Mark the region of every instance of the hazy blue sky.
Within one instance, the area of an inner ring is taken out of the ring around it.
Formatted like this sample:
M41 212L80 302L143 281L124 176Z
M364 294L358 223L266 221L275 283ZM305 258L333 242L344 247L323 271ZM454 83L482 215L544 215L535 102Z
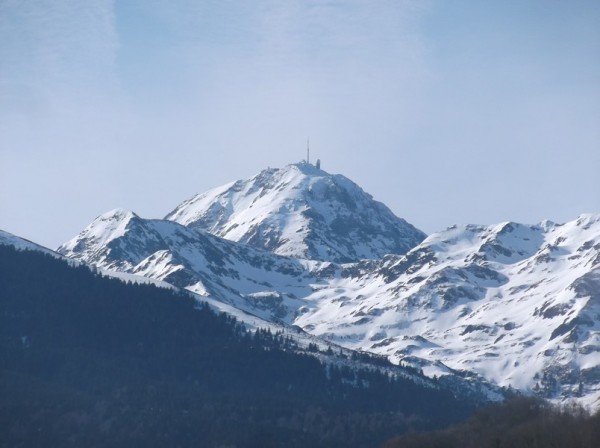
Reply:
M510 220L533 224L547 218L559 222L574 219L582 212L600 212L600 0L434 0L428 1L326 0L237 0L0 0L0 228L54 248L72 237L99 214L115 207L129 208L144 217L162 217L186 198L229 181L252 176L262 169L300 161L305 155L306 137L310 137L313 156L321 159L324 170L346 175L402 217L430 234L456 223L493 223Z

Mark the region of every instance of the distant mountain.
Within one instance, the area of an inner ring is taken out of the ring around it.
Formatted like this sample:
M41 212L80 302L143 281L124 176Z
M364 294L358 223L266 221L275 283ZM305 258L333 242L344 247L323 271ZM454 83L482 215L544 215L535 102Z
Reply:
M311 290L310 285L318 281L317 275L308 267L324 264L297 260L222 239L201 230L194 230L172 221L164 220L146 220L127 210L115 209L98 217L76 237L59 248L58 252L74 259L105 269L144 276L167 282L205 296L210 296L270 320L280 320L290 316L299 308L306 304L301 298L309 294Z
M181 204L164 218L194 229L202 229L229 240L243 243L282 255L321 261L348 262L364 259L378 259L387 254L403 254L423 240L426 235L402 219L397 217L383 204L374 200L357 185L342 175L332 175L307 163L297 163L278 169L266 169L250 179L237 181L195 196Z
M4 239L0 246L0 407L0 446L72 446L151 447L234 446L345 447L375 445L405 430L435 428L468 416L473 404L457 398L437 382L410 372L361 355L363 368L344 353L320 353L317 345L302 347L284 334L261 330L250 333L227 315L217 315L186 292L122 282L93 272L81 263L71 263L39 250L17 250Z
M582 215L576 220L563 224L547 222L531 226L509 222L490 226L456 226L432 235L404 256L389 256L378 262L364 262L345 266L339 278L309 297L314 302L293 322L307 331L351 348L387 355L391 359L421 367L430 375L452 372L475 373L497 384L555 399L576 399L595 408L600 408L600 215Z
M395 227L386 208L373 201L344 177L331 176L303 163L278 170L266 170L249 181L240 181L186 201L164 220L145 220L121 209L101 216L84 231L59 249L61 253L103 268L149 276L213 298L264 319L304 331L347 348L380 354L423 370L427 375L442 375L480 384L480 380L557 400L572 399L600 408L600 215L588 214L564 225L546 221L534 226L508 222L490 226L462 225L432 235L403 251L389 250L394 239L380 236L376 229ZM365 231L359 231L352 214L364 214ZM349 227L330 225L337 219L350 221ZM351 258L356 261L346 263L334 262ZM243 243L217 237L212 232ZM356 247L354 253L343 248Z

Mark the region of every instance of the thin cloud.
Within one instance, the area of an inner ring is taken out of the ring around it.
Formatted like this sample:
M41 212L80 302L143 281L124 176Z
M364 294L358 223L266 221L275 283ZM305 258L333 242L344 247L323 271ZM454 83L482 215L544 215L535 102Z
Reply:
M502 220L570 219L587 204L597 203L597 178L591 172L598 155L598 97L597 28L598 8L522 4L385 0L278 1L196 0L95 1L63 0L0 0L0 227L53 246L69 238L101 212L121 205L149 217L161 216L183 198L234 179L246 177L267 166L280 166L303 158L306 137L327 171L346 174L400 215L428 232L459 222L492 222ZM555 203L556 184L544 174L573 163L580 160L577 177L561 182L563 201ZM537 163L539 169L508 163L508 159ZM60 209L56 224L44 225ZM506 178L520 176L509 189ZM519 186L528 194L514 193ZM537 208L526 197L534 197Z
M14 83L29 87L34 94L43 96L52 103L52 107L60 107L63 101L71 101L73 95L92 95L116 88L117 80L115 67L118 44L113 9L113 0L100 0L92 2L82 2L75 0L59 0L30 2L5 0L0 5L0 58L3 62L0 68L0 76L3 91L11 90Z

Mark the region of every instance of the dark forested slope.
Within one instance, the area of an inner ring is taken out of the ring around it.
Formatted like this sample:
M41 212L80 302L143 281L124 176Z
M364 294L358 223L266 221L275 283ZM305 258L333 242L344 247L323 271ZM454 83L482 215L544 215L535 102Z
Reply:
M324 366L314 357L296 353L294 341L266 331L250 333L229 316L217 315L186 293L159 288L152 285L135 285L97 275L84 266L74 267L63 261L38 252L18 251L9 246L0 246L0 441L0 446L145 446L261 446L373 446L409 429L431 429L464 419L472 409L468 403L455 399L452 394L403 379L392 379L376 370L351 370L346 367Z
M600 411L592 415L576 404L556 405L540 399L531 397L515 396L500 404L492 405L477 411L467 422L441 430L422 433L409 432L386 443L384 448L534 448L538 447L551 448L597 448L600 442Z

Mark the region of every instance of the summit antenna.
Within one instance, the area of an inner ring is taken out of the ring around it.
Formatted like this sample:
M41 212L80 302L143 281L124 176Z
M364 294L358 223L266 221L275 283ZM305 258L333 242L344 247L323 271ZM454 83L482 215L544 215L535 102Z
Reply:
M309 153L309 139L307 139L307 158L306 160L307 164L310 164Z

